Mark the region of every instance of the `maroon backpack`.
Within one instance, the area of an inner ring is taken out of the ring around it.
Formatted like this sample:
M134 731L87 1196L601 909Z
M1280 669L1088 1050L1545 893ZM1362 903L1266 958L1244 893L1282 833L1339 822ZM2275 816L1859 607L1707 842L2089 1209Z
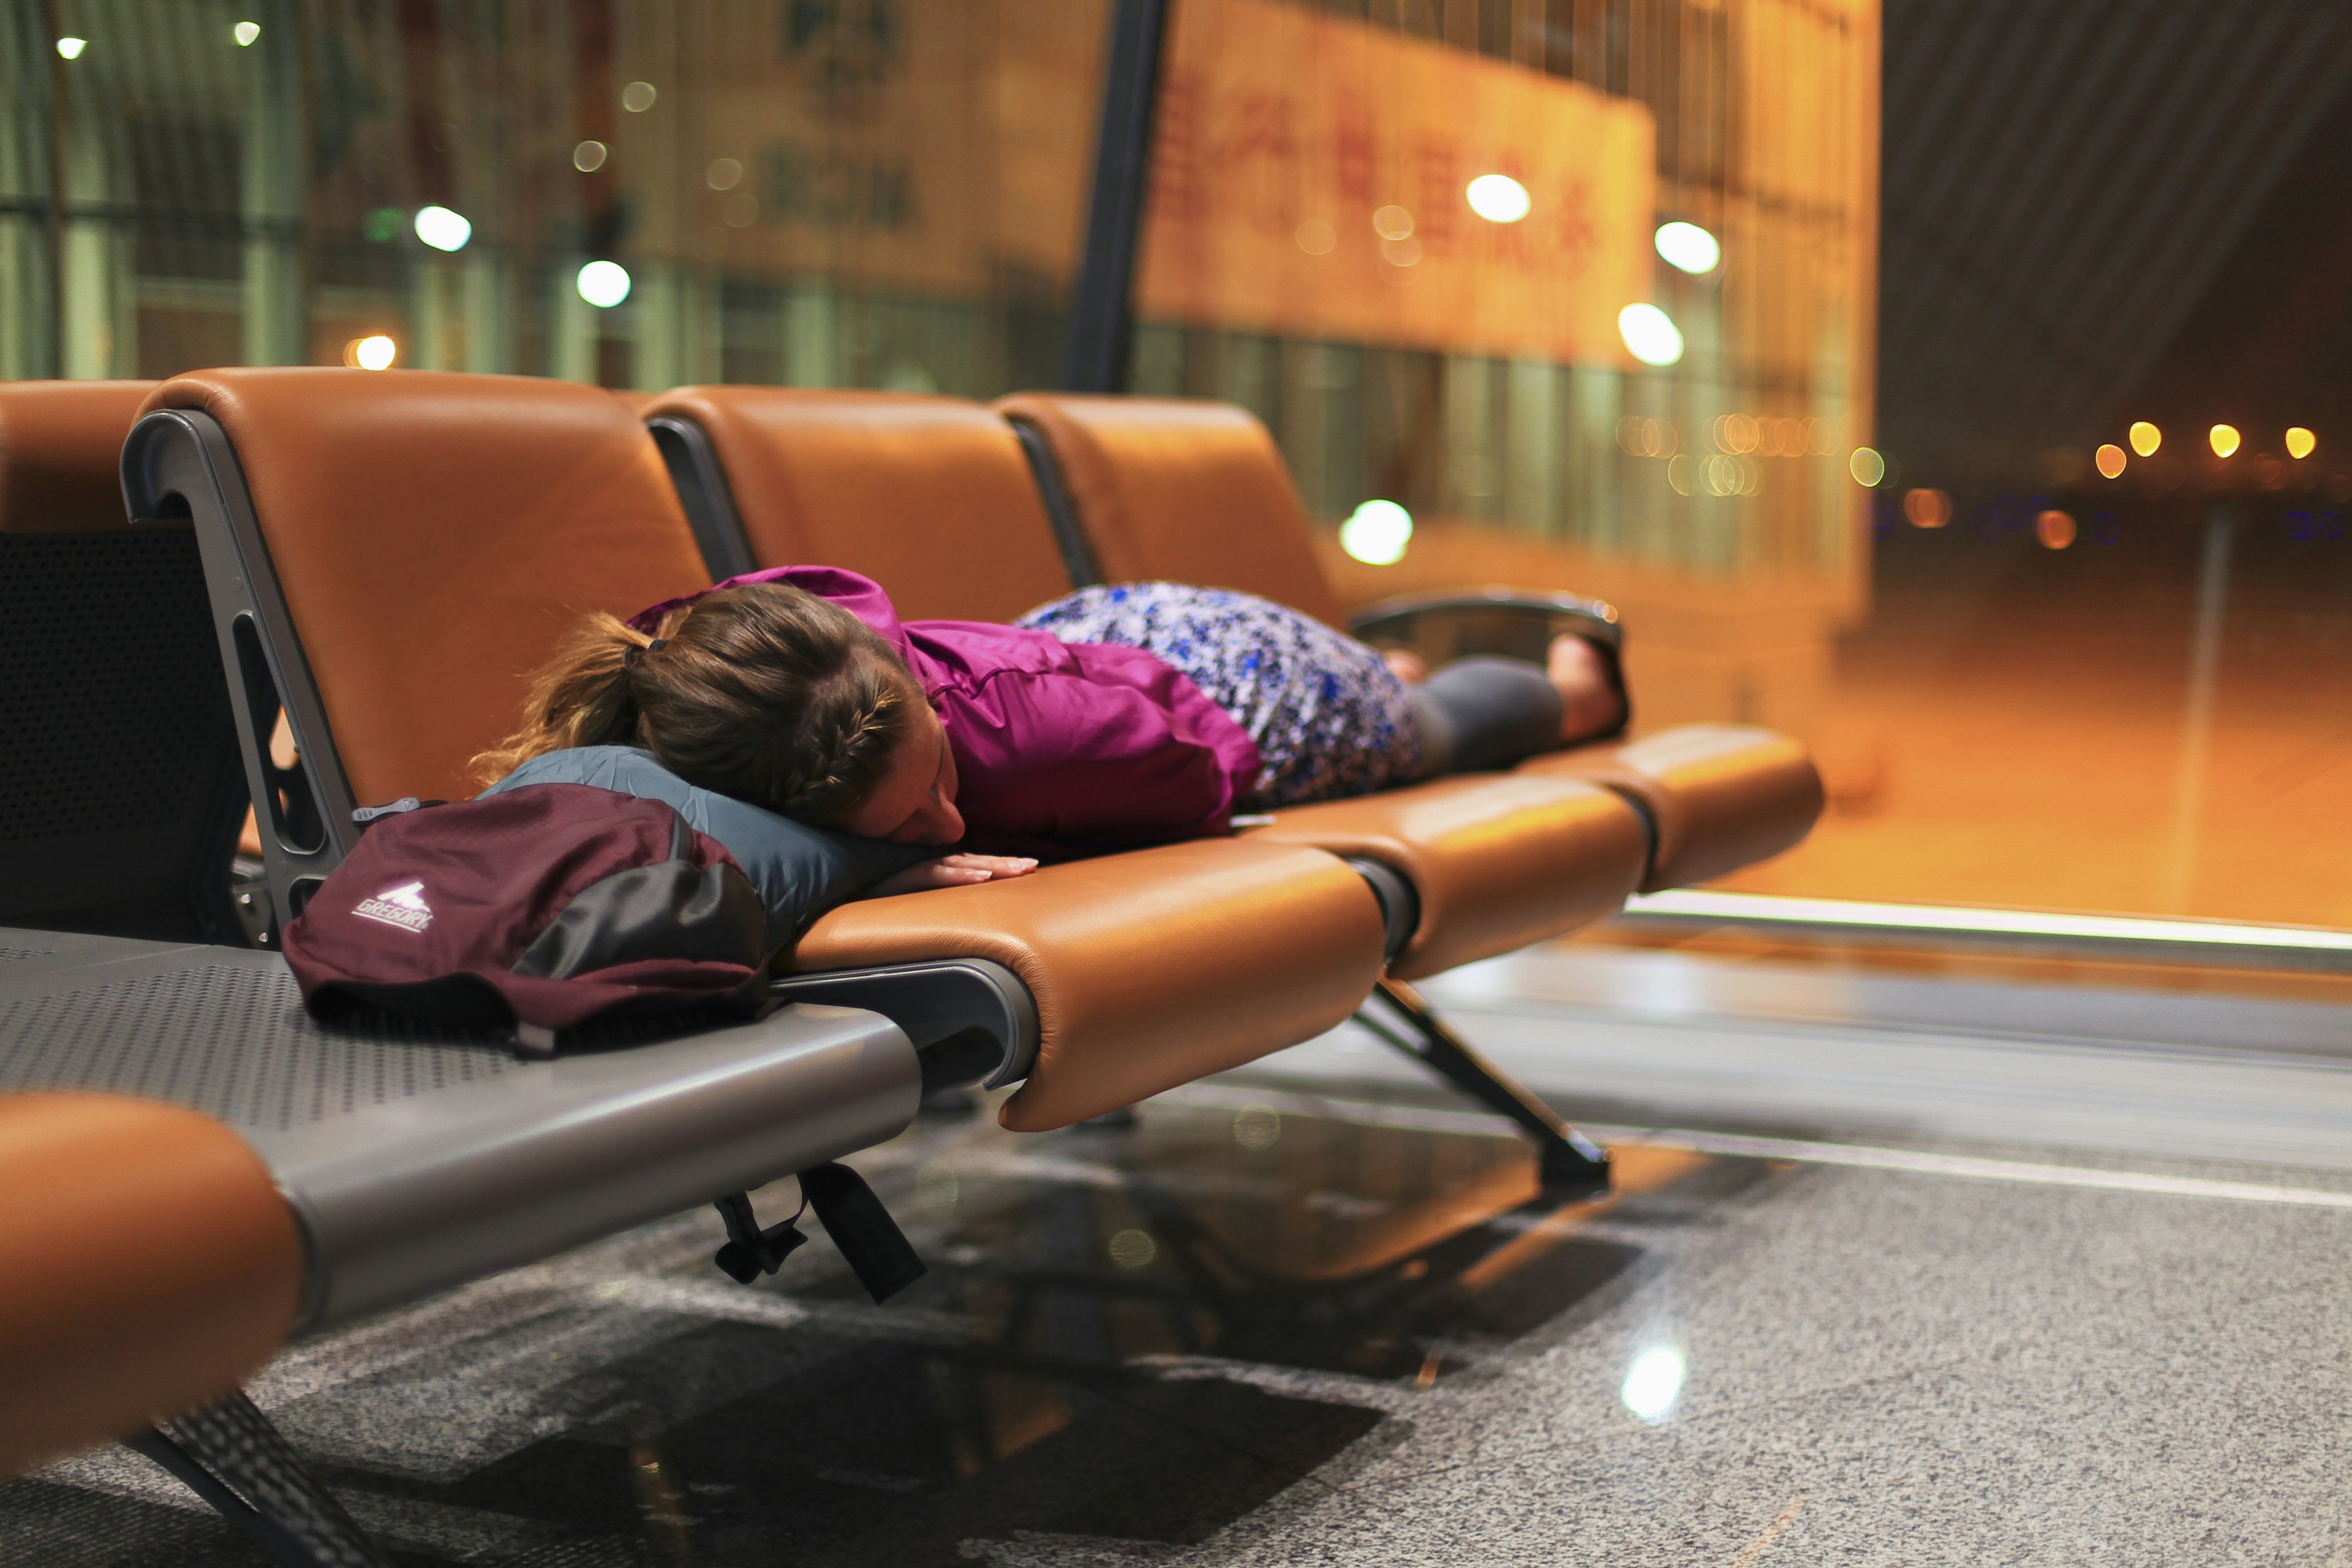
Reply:
M551 1055L562 1034L587 1025L708 1009L744 1016L766 1005L765 964L817 914L924 853L830 834L688 785L634 748L603 747L545 754L472 802L423 805L412 800L361 812L364 836L283 932L282 948L311 1013L325 1017L366 1005L440 1025L511 1028L524 1055Z

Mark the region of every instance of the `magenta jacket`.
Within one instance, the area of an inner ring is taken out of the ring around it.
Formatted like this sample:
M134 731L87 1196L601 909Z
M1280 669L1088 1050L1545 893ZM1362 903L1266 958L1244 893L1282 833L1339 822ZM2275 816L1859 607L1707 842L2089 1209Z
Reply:
M992 623L901 620L881 587L858 574L825 566L791 566L745 574L716 586L782 581L848 609L899 650L944 723L960 777L959 800L971 849L1061 857L1227 832L1235 802L1256 781L1261 758L1245 731L1187 677L1148 652L1120 646L1064 643L1047 633ZM629 624L644 631L696 594L641 611Z

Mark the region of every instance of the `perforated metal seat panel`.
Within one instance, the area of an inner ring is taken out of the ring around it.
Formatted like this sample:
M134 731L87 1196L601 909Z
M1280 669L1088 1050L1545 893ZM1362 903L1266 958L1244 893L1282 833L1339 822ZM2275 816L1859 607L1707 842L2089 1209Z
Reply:
M2 920L140 936L230 939L236 928L227 889L229 858L246 802L225 679L193 529L165 525L96 532L0 535L0 916Z
M17 965L0 965L0 1091L75 1088L155 1099L196 1109L233 1125L268 1164L301 1220L310 1256L303 1329L310 1331L805 1169L895 1136L911 1120L920 1095L920 1066L905 1033L877 1014L847 1007L787 1005L762 1020L679 1034L677 1022L621 1026L553 1061L522 1061L488 1037L383 1019L349 1026L320 1024L304 1014L293 979L276 953L78 937ZM31 950L43 933L0 930L0 950Z
M304 1014L293 978L282 970L213 963L0 1002L0 1090L84 1089L153 1099L194 1109L238 1127L284 1131L362 1109L494 1077L518 1065L510 1052L486 1039L458 1040L422 1026L386 1020L367 1032L327 1029Z

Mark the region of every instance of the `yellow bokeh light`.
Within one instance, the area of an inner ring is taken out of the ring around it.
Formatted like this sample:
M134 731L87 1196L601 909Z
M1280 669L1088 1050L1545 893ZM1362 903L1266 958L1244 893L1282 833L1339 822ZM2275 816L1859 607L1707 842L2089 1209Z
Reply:
M2128 428L2127 438L2133 451L2142 458L2153 456L2159 448L2162 439L2161 431L2150 422L2139 421L2132 424Z
M2102 476L2111 479L2119 477L2125 470L2127 460L2124 449L2111 443L2099 446L2095 454L2095 461L2097 470Z
M2284 432L2284 446L2290 457L2299 460L2309 457L2315 449L2316 442L2315 434L2310 429L2294 426Z
M2241 434L2234 426L2225 424L2216 424L2210 429L2209 439L2212 451L2219 457L2226 458L2237 451L2241 444Z
M373 371L387 370L395 361L397 354L396 341L385 334L373 334L352 341L346 344L344 353L345 363L352 367Z

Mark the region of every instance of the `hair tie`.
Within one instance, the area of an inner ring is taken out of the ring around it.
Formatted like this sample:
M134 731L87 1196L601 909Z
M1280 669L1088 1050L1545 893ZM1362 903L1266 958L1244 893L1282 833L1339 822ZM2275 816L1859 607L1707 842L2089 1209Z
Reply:
M650 640L645 647L643 651L649 654L667 647L668 643L668 639L665 637L656 637Z

